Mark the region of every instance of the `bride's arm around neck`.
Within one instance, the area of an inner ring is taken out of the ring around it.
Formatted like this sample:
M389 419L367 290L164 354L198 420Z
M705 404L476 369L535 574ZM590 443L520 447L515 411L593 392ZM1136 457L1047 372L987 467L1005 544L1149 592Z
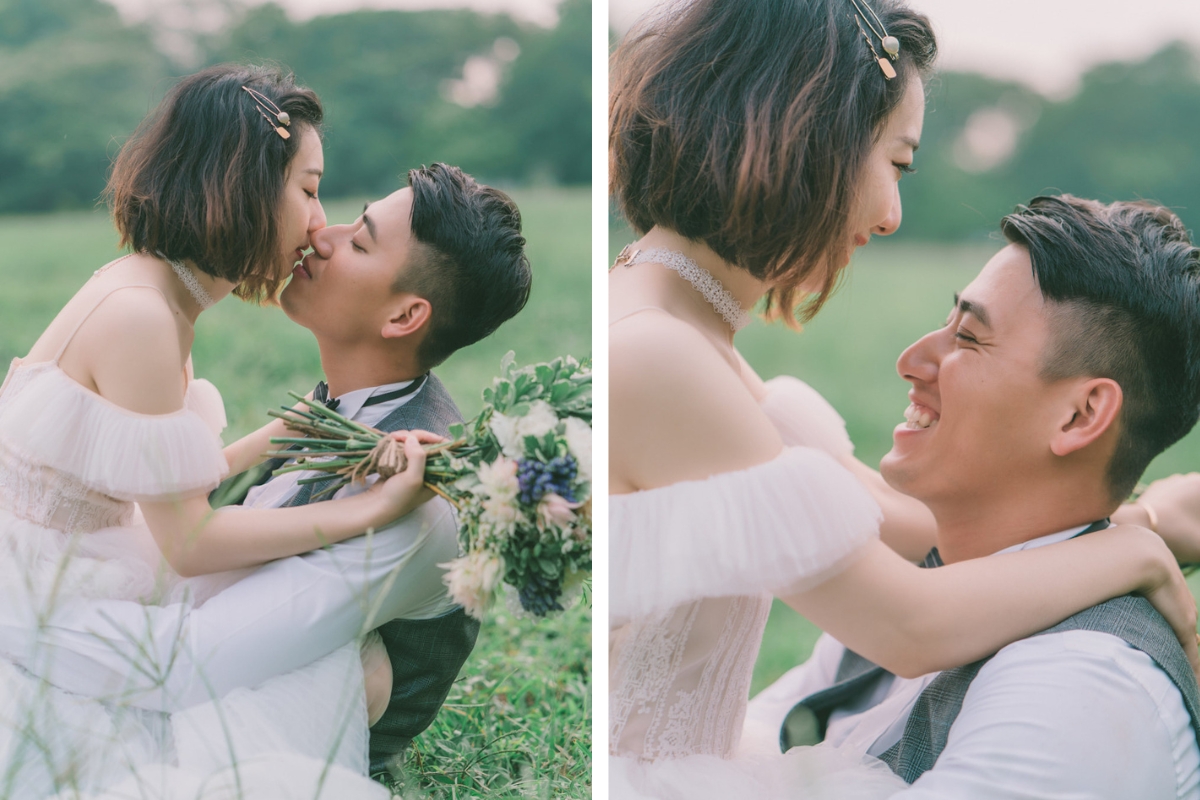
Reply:
M610 487L614 494L655 488L747 468L774 459L782 450L781 438L733 366L700 331L666 313L652 312L631 315L610 327Z

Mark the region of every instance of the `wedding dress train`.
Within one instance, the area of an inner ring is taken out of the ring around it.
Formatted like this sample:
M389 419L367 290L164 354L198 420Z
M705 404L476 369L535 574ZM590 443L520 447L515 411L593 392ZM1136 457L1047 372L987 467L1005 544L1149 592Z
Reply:
M841 569L860 547L878 535L880 510L863 486L829 455L853 452L840 417L810 387L791 377L770 380L763 406L788 446L775 460L740 471L610 498L610 796L615 799L753 797L757 800L829 798L875 800L906 787L881 761L830 747L796 748L784 756L771 736L741 740L751 677L774 594L800 591L816 585Z
M136 708L119 690L104 698L77 696L54 687L55 669L81 669L87 665L36 663L36 675L0 659L0 798L187 798L388 798L390 793L366 777L368 734L359 649L353 643L304 668L214 700L168 714ZM184 408L172 414L148 415L129 412L75 382L57 366L61 351L54 361L27 363L15 358L0 391L0 601L24 615L31 632L53 614L57 602L113 597L147 603L177 602L199 590L215 591L237 575L183 582L166 567L134 502L192 495L214 488L227 471L219 435L226 422L219 392L205 380L189 380ZM129 664L130 674L168 668L141 658Z

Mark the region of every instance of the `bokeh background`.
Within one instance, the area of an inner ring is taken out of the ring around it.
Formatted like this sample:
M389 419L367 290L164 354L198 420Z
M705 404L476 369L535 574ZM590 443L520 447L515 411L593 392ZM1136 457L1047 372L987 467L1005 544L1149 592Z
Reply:
M489 339L458 353L437 370L467 417L476 413L505 352L513 349L520 364L590 354L590 1L584 0L285 0L281 4L209 0L0 0L0 364L25 353L61 307L97 268L120 254L106 210L96 205L112 160L122 143L178 76L221 61L278 62L319 93L326 107L325 175L320 192L330 223L353 221L365 202L401 188L408 168L447 161L512 194L522 211L535 284L526 310ZM590 610L586 603L553 620L536 624L495 609L440 718L413 746L396 789L414 797L492 796L590 797ZM308 391L321 376L317 351L310 333L290 323L277 308L254 308L229 297L199 319L194 352L196 373L211 380L223 391L230 423L226 443L268 421L266 410L287 401L287 390Z
M896 375L895 360L906 346L945 321L953 293L967 284L1003 243L996 232L999 219L1015 205L1041 193L1066 192L1107 201L1141 198L1168 204L1193 231L1200 222L1200 6L1190 0L1144 0L1133 5L1122 0L1007 0L1003 4L956 0L909 0L911 6L929 15L940 42L939 74L927 86L928 103L916 174L902 181L903 225L895 235L876 239L856 254L839 293L801 334L757 321L739 335L738 347L762 377L793 374L812 384L841 412L861 459L874 466L891 447L891 430L903 419L908 385ZM776 602L756 669L753 692L806 658L818 631L784 605ZM1156 459L1145 480L1200 468L1199 429ZM613 43L639 16L657 5L653 0L609 0ZM615 213L610 226L610 259L633 237Z

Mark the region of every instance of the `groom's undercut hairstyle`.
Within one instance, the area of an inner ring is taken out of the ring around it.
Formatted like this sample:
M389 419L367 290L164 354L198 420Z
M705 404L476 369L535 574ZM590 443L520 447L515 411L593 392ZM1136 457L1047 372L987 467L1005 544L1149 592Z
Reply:
M288 275L282 257L278 217L288 169L304 135L319 135L324 111L314 91L296 85L293 75L278 67L222 64L181 79L120 149L105 192L123 246L177 260L190 260L205 273L237 283L234 294L255 302L271 302ZM258 92L290 117L289 138L281 137L263 116L253 96L242 87Z
M1125 500L1152 459L1191 430L1200 415L1200 253L1179 218L1166 208L1145 202L1101 203L1065 195L1038 197L1002 220L1001 228L1009 242L1027 248L1042 295L1050 307L1050 341L1043 356L1042 378L1049 382L1082 376L1110 378L1120 385L1123 396L1117 444L1107 472L1113 501Z
M669 4L630 31L612 56L609 129L610 183L613 200L632 227L642 233L657 225L709 246L718 255L770 284L766 315L793 324L814 316L835 289L850 247L852 211L863 168L888 119L899 104L910 82L924 78L936 59L936 41L928 19L897 0L856 0L874 12L888 33L901 42L894 80L887 80L864 38L851 0L698 0ZM800 286L814 281L821 289L807 298Z
M432 309L428 328L416 354L424 369L435 367L457 350L485 338L522 309L529 298L532 276L521 228L521 216L515 203L502 191L482 185L456 167L438 163L408 172L408 182L413 192L411 226L414 244L392 290L407 291L429 300Z

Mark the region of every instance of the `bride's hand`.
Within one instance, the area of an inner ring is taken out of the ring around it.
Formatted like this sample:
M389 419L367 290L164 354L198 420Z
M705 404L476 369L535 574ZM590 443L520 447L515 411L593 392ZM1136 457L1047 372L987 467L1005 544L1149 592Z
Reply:
M1113 521L1140 525L1154 529L1165 540L1180 563L1200 563L1200 473L1174 475L1152 482L1135 503L1123 505L1113 517Z
M435 496L424 482L426 455L424 445L444 442L444 438L423 430L396 431L390 436L403 444L406 463L404 469L389 478L377 481L369 490L377 494L380 504L380 526L405 515Z
M1142 585L1138 592L1147 598L1170 624L1183 647L1194 672L1200 681L1200 655L1196 630L1197 616L1196 602L1171 551L1159 536L1146 529L1130 525L1120 525L1109 529L1113 534L1136 535L1144 542L1151 561L1150 576Z

